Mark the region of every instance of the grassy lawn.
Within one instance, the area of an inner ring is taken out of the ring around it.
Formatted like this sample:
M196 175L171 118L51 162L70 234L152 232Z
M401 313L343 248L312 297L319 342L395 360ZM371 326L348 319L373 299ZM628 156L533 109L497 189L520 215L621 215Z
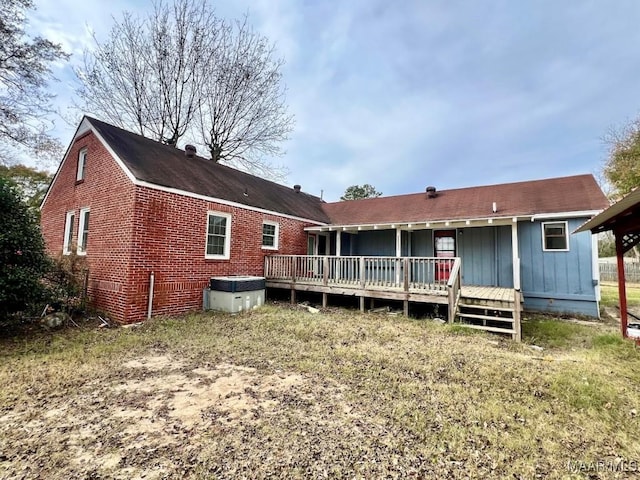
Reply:
M523 325L525 344L515 344L510 340L427 321L345 311L324 311L316 315L297 309L270 305L245 315L197 314L178 319L154 319L138 329L69 328L63 331L1 338L0 346L0 478L269 478L629 478L630 473L590 469L591 462L640 462L640 352L608 326L562 323L544 318L529 318ZM543 352L532 350L526 342L546 347ZM572 471L568 466L583 466L583 471Z
M616 283L611 283L607 282L602 284L601 287L602 305L610 307L615 307L619 305L618 287ZM626 289L627 303L629 307L636 307L640 306L640 284L627 284Z

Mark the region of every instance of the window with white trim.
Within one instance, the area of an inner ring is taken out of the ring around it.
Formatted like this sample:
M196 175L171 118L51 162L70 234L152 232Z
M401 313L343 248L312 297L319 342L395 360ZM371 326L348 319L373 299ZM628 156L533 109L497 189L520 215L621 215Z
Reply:
M277 250L278 248L279 226L278 222L268 221L263 221L262 236L262 249L270 249Z
M212 259L230 259L230 254L231 220L231 215L217 212L208 212L207 228L206 243L205 258Z
M565 220L561 222L542 222L543 238L543 251L569 251L568 224Z
M66 213L66 217L64 230L63 247L63 254L68 256L71 252L75 215L74 211L70 211Z
M87 251L88 238L89 230L89 224L90 208L83 208L80 210L79 225L78 229L77 252L78 255L86 255Z
M85 148L81 149L78 155L78 157L76 179L77 182L84 180L86 167L87 149Z

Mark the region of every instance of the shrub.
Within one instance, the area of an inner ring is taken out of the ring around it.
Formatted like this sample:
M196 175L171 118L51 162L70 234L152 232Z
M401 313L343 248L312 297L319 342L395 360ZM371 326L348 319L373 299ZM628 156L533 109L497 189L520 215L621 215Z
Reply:
M45 282L48 289L48 304L56 310L60 310L71 313L85 310L85 294L84 290L88 268L85 257L77 255L74 251L70 254L64 256L61 252L57 257L50 259L50 268L45 277Z
M18 190L9 180L0 177L0 319L4 319L9 315L26 310L44 299L45 291L41 278L48 268L49 263L44 250L44 242L35 216L21 199Z

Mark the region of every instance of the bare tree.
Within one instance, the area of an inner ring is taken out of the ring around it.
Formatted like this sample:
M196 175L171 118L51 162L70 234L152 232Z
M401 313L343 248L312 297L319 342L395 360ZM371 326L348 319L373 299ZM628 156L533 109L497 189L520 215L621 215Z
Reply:
M174 0L174 4L156 3L152 13L142 19L125 13L121 21L116 21L108 40L102 43L95 39L96 49L85 52L84 66L76 72L81 84L78 94L86 110L124 128L132 129L143 135L176 146L183 137L206 148L214 161L225 161L250 172L274 178L283 177L283 170L270 164L264 157L282 154L281 144L292 130L293 118L287 112L281 70L284 61L274 59L273 48L266 39L253 31L248 25L246 18L241 22L231 23L217 17L205 0Z
M283 90L280 85L283 60L274 60L272 47L265 38L258 35L249 27L246 20L232 24L221 22L217 48L212 55L211 81L206 83L197 117L201 136L213 160L234 159L247 170L265 174L258 155L281 155L280 145L287 137L292 128L293 118L287 114Z
M59 155L62 149L60 143L49 134L52 124L45 115L52 112L51 102L52 96L46 89L48 82L54 79L50 66L54 61L66 59L68 55L62 50L61 46L41 37L27 38L24 28L27 10L34 8L33 0L4 0L0 17L0 163L9 164L16 156L16 152L26 150L37 157Z

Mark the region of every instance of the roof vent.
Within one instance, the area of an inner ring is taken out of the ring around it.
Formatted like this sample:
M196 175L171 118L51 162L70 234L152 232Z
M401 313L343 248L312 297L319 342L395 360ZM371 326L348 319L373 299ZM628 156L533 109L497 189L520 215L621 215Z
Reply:
M296 193L300 193L301 189L301 185L297 184L293 186L293 188Z
M190 144L185 146L185 153L186 157L190 158L194 158L196 155L197 151L195 146Z
M427 197L430 198L435 198L437 195L436 191L436 187L432 186L428 186L426 189Z

